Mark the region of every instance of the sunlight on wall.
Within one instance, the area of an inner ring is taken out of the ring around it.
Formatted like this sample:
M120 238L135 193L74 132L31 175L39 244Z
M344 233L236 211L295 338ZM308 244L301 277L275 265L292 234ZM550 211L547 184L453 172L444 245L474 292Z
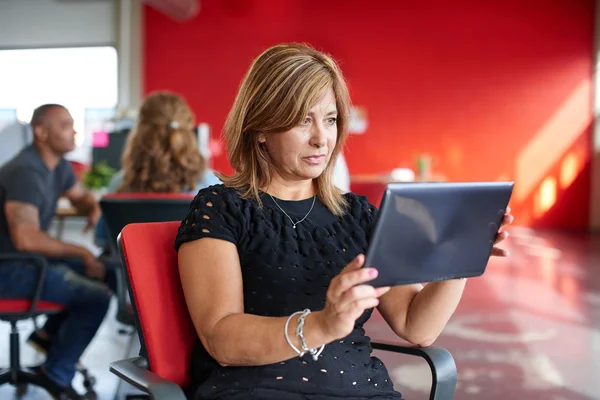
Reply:
M564 158L561 164L560 171L560 178L559 180L561 189L564 189L570 186L577 176L580 171L582 167L582 163L580 158L578 154L571 152Z
M564 154L583 133L588 127L592 120L592 85L590 80L586 79L579 84L552 116L533 137L519 155L516 161L515 170L515 201L524 201L535 190L537 183L541 181L559 161Z
M557 191L557 183L556 179L552 176L547 176L542 182L535 196L534 215L537 218L541 217L546 212L553 206L556 201Z

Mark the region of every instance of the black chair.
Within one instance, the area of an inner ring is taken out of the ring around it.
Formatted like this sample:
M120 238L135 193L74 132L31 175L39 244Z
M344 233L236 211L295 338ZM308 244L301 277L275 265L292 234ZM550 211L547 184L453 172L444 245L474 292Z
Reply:
M183 220L195 195L179 193L112 193L104 196L99 202L109 234L110 255L108 261L112 264L117 266L117 290L118 308L116 317L118 321L127 325L134 326L127 297L127 284L124 278L118 253L117 238L123 228L127 225L132 223L178 221Z
M40 315L57 314L65 309L61 304L40 300L41 295L47 272L48 266L45 258L39 255L22 253L0 254L0 269L8 262L13 261L27 262L37 267L38 275L35 291L27 298L20 298L10 299L0 298L0 319L9 322L11 326L10 339L9 338L10 348L9 367L0 369L0 386L7 383L16 387L17 396L23 396L27 390L28 384L32 384L47 389L30 367L22 367L20 361L20 340L17 325L18 321L36 317ZM85 367L78 365L78 372L82 373L88 396L94 396L93 387L96 381L94 377L90 376Z

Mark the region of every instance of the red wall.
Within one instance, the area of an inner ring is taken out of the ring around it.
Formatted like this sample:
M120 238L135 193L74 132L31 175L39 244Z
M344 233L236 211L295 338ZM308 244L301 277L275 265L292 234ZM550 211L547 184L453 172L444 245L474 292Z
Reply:
M556 203L571 210L568 214L547 212L544 216L533 216L533 204L539 179L512 205L519 217L530 225L578 228L587 227L589 198L589 168L584 168L589 157L591 129L581 129L581 111L572 122L544 130L577 87L592 79L594 0L514 0L492 1L470 0L451 1L433 0L410 1L294 0L203 0L200 14L190 22L176 22L150 8L145 8L145 47L144 80L145 92L168 88L186 96L200 120L210 123L215 132L219 132L243 75L253 58L268 46L285 41L307 42L330 53L339 61L349 83L354 104L367 108L369 123L367 134L353 136L347 146L348 163L352 174L384 173L399 166L414 166L414 158L422 151L432 155L434 170L452 180L481 180L514 179L518 186L523 172L516 173L516 161L523 150L540 132L560 144L569 135L563 134L565 129L577 129L576 140L570 139L567 147L582 150L581 171L572 194L569 187L561 189ZM583 117L591 117L591 88L586 87L578 96L585 96ZM223 155L213 161L217 169L231 171ZM529 161L533 170L539 167L535 157Z

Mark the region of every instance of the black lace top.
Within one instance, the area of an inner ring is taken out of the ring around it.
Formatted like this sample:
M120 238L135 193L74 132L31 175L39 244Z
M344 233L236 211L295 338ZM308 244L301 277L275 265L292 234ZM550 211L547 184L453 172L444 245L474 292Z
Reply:
M377 211L365 198L351 193L344 195L350 205L344 217L336 217L317 199L308 217L294 228L288 217L278 208L277 203L295 222L304 217L313 203L313 198L294 202L275 199L276 205L269 195L262 195L263 209L253 200L243 199L232 189L217 185L199 191L180 227L175 246L204 237L210 237L230 241L237 246L242 270L245 312L263 316L286 316L306 308L316 311L323 309L329 283L357 254L366 252L372 225ZM357 321L353 332L346 338L327 344L317 362L309 355L297 357L275 364L256 367L220 367L202 347L199 340L193 354L190 370L192 381L197 387L196 398L226 400L249 399L275 399L279 400L314 399L399 399L383 363L371 355L370 339L365 334L363 326L373 311L368 309Z

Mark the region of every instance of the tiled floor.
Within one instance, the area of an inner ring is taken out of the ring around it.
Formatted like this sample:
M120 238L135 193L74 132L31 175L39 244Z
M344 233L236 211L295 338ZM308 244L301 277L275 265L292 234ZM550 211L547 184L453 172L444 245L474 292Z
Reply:
M523 400L600 400L600 238L583 235L534 232L521 228L513 228L509 246L512 255L506 259L493 259L484 276L469 280L461 305L436 343L452 352L457 364L459 377L455 400L481 399L498 400L516 399ZM98 335L82 359L99 379L98 389L99 399L113 399L118 380L108 372L108 362L126 357L129 337L117 334L118 325L114 320L114 309L111 309ZM424 361L410 357L377 353L386 364L399 390L410 400L426 399L430 383L429 370ZM381 318L375 315L369 323L368 332L372 338L396 340ZM0 322L0 365L6 365L8 353L8 324ZM89 238L80 234L81 226L67 226L66 237L81 242L89 242ZM22 350L25 363L41 361L26 344ZM47 399L43 391L32 387L25 400ZM0 386L0 399L14 399L14 388ZM27 322L22 325L24 340L31 329Z

